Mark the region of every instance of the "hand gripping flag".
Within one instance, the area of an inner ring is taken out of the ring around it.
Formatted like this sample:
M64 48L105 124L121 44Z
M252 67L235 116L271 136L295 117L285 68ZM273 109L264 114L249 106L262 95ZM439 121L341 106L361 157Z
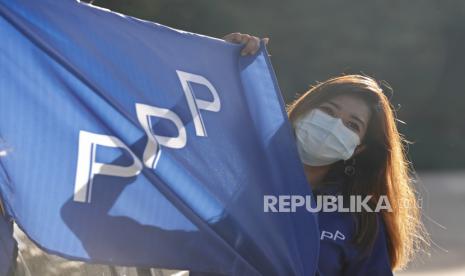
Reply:
M0 137L8 146L8 153L0 158L1 193L7 210L29 237L45 250L68 258L98 263L180 269L224 275L314 275L319 241L315 215L301 209L288 213L264 213L264 195L310 195L280 94L264 45L255 56L240 57L241 46L140 20L74 1L0 0Z

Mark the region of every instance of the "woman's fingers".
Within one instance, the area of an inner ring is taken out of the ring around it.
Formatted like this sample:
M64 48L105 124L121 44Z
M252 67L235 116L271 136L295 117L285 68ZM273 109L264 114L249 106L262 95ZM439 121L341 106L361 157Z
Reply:
M269 40L269 38L263 38L263 40L266 46L267 44L268 46Z
M260 47L260 40L258 37L247 35L247 37L243 39L243 41L245 44L245 45L240 54L244 56L249 54L251 55L254 55L258 50Z
M239 42L238 38L240 35L240 33L231 33L226 35L222 38L225 40L232 43L240 43L240 40Z
M225 38L222 38L226 41L233 43L242 43L242 41L241 39L243 35L241 33L235 32L237 33L231 33L223 37Z
M235 43L239 43L244 44L244 46L241 52L241 55L248 55L248 54L252 55L256 53L259 49L260 47L260 38L246 34L242 34L235 32L237 33L232 33L225 36L223 39L229 42ZM269 38L264 38L263 40L265 44L267 44L269 40Z

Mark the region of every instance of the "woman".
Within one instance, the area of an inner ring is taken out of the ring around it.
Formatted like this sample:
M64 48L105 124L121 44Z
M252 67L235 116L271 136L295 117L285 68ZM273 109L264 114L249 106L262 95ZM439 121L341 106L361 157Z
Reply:
M355 212L319 212L320 244L319 265L318 270L321 275L392 275L392 271L403 267L409 262L421 242L426 241L415 196L415 192L409 177L409 166L403 146L404 141L397 129L394 112L380 85L372 78L359 75L347 75L330 79L313 87L288 106L288 115L294 129L299 155L303 163L306 176L316 196L329 195L339 195L348 200L354 196L359 196L363 199L368 197L367 205L374 210L382 197L390 207L379 212L371 212L363 208ZM259 39L252 36L235 33L224 37L227 41L245 44L242 54L253 54L258 50Z

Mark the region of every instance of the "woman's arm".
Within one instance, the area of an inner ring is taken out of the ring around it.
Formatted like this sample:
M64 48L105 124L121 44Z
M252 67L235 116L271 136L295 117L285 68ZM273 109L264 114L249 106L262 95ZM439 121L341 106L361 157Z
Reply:
M244 44L244 46L241 52L241 55L245 56L246 55L252 55L256 53L260 47L260 38L246 34L242 34L237 32L226 35L223 39L226 41L233 43ZM267 44L269 40L269 38L263 38L264 43Z

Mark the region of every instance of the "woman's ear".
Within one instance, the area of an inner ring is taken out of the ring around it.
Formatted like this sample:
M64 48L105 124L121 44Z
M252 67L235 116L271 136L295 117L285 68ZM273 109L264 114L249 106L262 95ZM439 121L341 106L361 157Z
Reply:
M362 152L366 149L366 145L365 144L361 144L357 146L354 152L353 156L357 156L358 154Z

